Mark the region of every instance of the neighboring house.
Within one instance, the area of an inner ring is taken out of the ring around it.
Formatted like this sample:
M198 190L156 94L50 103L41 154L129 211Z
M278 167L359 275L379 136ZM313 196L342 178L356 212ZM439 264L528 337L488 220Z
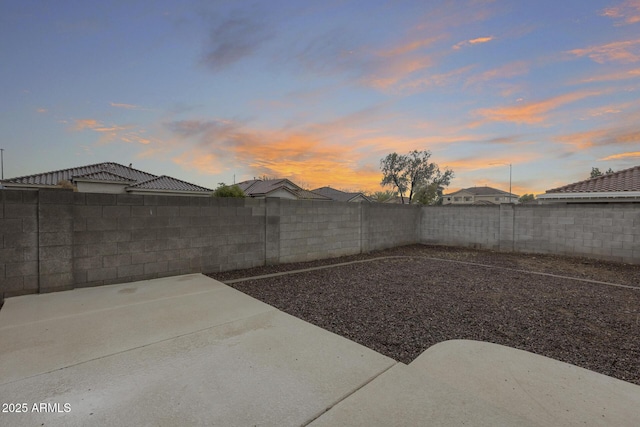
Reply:
M213 190L164 175L158 176L116 163L106 162L97 164L7 179L2 181L2 185L8 189L31 189L59 187L62 182L68 182L77 188L77 192L108 193L123 193L134 194L210 196Z
M345 202L372 202L369 198L362 193L356 192L345 192L328 187L322 187L317 189L312 190L314 193L322 195L331 199L331 200Z
M453 193L442 195L443 205L486 205L506 203L518 203L519 196L514 194L490 187L485 186L483 187L473 187L459 190Z
M320 194L317 194L311 191L305 190L287 179L269 179L265 180L257 179L253 179L236 184L242 189L246 196L255 198L276 197L287 199L320 200L325 201L330 201L331 199Z
M569 203L617 202L640 202L640 166L636 166L631 168L589 179L546 191L546 193L538 196L537 200L542 204L562 202Z

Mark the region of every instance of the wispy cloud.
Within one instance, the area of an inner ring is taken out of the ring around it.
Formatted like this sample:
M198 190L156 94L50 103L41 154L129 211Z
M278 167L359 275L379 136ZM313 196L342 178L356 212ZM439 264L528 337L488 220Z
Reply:
M219 71L255 53L266 42L274 37L273 27L267 24L264 11L256 9L242 11L238 10L231 11L227 16L220 17L216 14L207 17L209 28L209 36L204 46L200 63L215 72Z
M38 108L37 107L36 112L39 113L43 114L48 112L48 109L44 108Z
M579 83L596 83L614 81L618 81L631 79L640 78L640 68L630 69L631 70L617 71L612 73L602 74L596 76L585 78L579 81Z
M414 40L410 40L399 44L399 45L386 50L381 50L377 52L377 55L384 57L395 57L413 52L430 46L441 38L437 35L436 37L420 38Z
M638 23L640 22L640 0L627 0L618 5L607 8L602 11L601 15L611 18L616 20L616 25L624 25Z
M252 127L245 123L221 119L205 121L196 120L169 122L165 127L184 142L180 145L190 147L172 159L185 168L195 169L204 174L213 174L232 170L240 165L243 171L248 171L253 176L282 176L303 181L314 187L328 185L345 187L378 188L380 178L379 171L362 162L363 158L370 154L371 146L364 150L358 139L368 131L358 129L356 125L367 122L378 115L376 108L361 111L326 122L294 128L268 129Z
M130 110L143 110L143 107L137 105L122 103L118 103L110 102L110 106L117 108L125 109Z
M583 132L577 132L556 136L555 141L567 144L578 150L602 146L635 144L640 143L640 127L626 127L596 129Z
M611 104L591 109L586 112L585 116L580 119L587 120L592 118L605 116L614 114L618 114L622 113L630 107L634 107L634 104L630 102L627 103Z
M397 89L398 86L405 87L416 81L416 74L432 66L434 63L432 58L428 56L419 57L397 58L393 60L385 61L374 61L378 63L368 71L370 72L366 74L359 80L364 84L375 88L382 91Z
M633 40L628 40L593 46L587 48L571 50L567 52L578 57L582 57L586 56L598 63L603 64L611 62L628 63L634 63L640 61L640 38Z
M478 44L482 44L487 43L495 39L496 38L492 36L489 36L485 37L480 37L472 39L462 41L456 44L452 47L454 50L458 50L466 46L472 46Z
M491 69L478 74L475 74L467 78L465 85L471 85L488 82L487 81L508 79L514 77L524 75L529 72L529 64L525 61L516 61L503 65L503 66Z
M616 160L634 158L640 158L640 151L635 151L633 152L628 152L611 155L600 159L601 161Z
M508 122L524 124L539 124L548 120L548 113L564 105L575 102L588 97L600 95L602 92L592 91L580 91L562 95L536 102L525 103L511 106L476 110L475 114L482 117L484 122Z
M101 136L98 142L101 143L108 143L117 140L128 143L150 144L152 140L144 136L145 130L137 127L134 125L119 125L115 124L107 125L100 121L95 119L76 119L73 126L70 129L74 131L83 131L87 130L99 133Z

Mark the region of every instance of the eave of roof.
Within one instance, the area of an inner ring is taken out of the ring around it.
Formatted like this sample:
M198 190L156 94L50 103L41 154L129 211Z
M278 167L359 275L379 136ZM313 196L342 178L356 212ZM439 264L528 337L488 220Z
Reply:
M537 196L537 199L549 200L558 199L605 199L621 199L640 198L640 191L612 191L610 192L569 192L563 193L559 192L542 194Z

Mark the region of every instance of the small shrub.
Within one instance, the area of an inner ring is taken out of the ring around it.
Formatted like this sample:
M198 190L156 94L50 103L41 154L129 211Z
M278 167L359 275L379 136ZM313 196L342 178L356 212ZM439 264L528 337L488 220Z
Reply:
M73 185L70 181L66 180L60 180L57 184L58 187L65 189L70 189L74 191L77 191L77 187Z
M213 197L233 197L242 198L246 196L240 187L236 185L229 186L221 182L218 187L213 191Z

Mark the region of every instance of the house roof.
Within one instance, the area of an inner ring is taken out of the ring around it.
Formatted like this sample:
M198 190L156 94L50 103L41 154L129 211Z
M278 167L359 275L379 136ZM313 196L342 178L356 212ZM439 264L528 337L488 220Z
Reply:
M254 179L252 180L244 181L237 184L247 195L264 195L280 188L290 186L296 189L303 189L287 179L270 179L268 180Z
M74 179L79 180L132 183L126 189L138 189L162 191L178 191L209 192L213 190L166 176L158 176L113 162L95 164L60 170L25 176L3 180L3 184L10 184L39 187L56 186L61 180L73 181Z
M211 191L212 190L200 186L165 175L162 175L133 185L128 188L151 190L168 191L177 191L182 192L186 191L201 192Z
M289 180L284 178L282 179L273 179L265 180L255 179L241 182L237 184L243 191L247 195L251 197L265 197L274 192L281 189L287 191L299 199L326 200L330 200L330 198L312 191L305 190Z
M73 176L73 180L78 180L103 181L131 183L136 181L129 178L113 173L106 171L99 171L95 172L85 174Z
M333 200L337 201L341 201L348 202L358 197L358 196L362 196L365 200L369 200L363 193L355 192L345 192L331 188L331 187L326 186L312 190L315 193L320 194Z
M473 195L480 196L491 196L498 195L505 196L518 197L517 195L504 191L490 187L486 186L482 187L472 187L464 189L459 190L453 193L447 194L443 196L449 196L456 195L463 192L469 193Z
M640 191L640 166L636 166L631 168L574 183L546 191L547 194L562 193L597 193L620 192L625 192Z

